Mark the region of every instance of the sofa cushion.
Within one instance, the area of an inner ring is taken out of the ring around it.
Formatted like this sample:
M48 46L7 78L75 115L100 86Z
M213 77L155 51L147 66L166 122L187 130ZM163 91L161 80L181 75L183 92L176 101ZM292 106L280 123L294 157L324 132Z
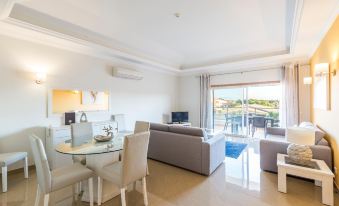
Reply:
M169 126L166 124L155 123L151 123L150 126L150 130L155 130L168 132L169 130Z
M202 129L197 127L193 127L177 126L169 126L169 132L175 133L188 135L202 137L206 140L207 136L205 133L206 132Z
M315 131L315 143L316 145L319 144L320 140L321 142L322 140L325 136L325 132L324 132L316 126L313 124L309 122L303 122L298 126L303 128L314 129Z

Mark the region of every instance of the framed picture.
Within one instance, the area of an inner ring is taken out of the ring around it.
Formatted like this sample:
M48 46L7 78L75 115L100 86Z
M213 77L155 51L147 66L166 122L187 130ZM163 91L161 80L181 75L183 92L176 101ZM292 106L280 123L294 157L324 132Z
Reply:
M330 81L329 64L325 63L321 63L323 64L317 64L315 65L314 74L314 108L317 109L326 110L330 110Z
M110 112L110 91L81 90L73 89L49 89L48 96L48 117L54 116L58 116L62 115L67 112L73 112L77 113L78 111L91 112Z

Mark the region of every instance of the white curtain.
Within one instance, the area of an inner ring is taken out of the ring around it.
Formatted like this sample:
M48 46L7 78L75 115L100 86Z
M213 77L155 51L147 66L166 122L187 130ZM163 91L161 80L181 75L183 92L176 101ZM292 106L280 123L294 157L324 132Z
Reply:
M206 74L202 74L200 77L200 127L203 128L212 129L212 105L211 92L210 79L210 75Z
M282 67L282 94L281 117L281 127L288 127L296 125L299 123L299 85L299 65L297 64L289 64Z

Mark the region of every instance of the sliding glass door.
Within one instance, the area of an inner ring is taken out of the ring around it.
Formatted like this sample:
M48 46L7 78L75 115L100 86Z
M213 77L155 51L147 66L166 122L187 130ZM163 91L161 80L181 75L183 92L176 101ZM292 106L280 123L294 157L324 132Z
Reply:
M215 131L224 131L226 134L234 136L255 136L260 138L265 136L265 131L268 126L275 127L279 126L279 120L280 116L279 113L281 94L280 84L273 84L269 85L248 85L240 87L226 87L213 90L213 123Z
M246 134L248 130L247 129L248 122L247 115L247 106L246 102L247 96L247 88L226 88L222 89L218 89L214 90L214 130L219 131L224 130L227 134L231 134L237 136L242 136Z

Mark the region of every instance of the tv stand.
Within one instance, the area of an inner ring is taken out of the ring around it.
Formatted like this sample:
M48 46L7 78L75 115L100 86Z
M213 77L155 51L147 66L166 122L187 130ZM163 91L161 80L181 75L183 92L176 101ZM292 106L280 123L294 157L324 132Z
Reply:
M191 127L191 123L189 122L171 122L167 124L177 126Z

